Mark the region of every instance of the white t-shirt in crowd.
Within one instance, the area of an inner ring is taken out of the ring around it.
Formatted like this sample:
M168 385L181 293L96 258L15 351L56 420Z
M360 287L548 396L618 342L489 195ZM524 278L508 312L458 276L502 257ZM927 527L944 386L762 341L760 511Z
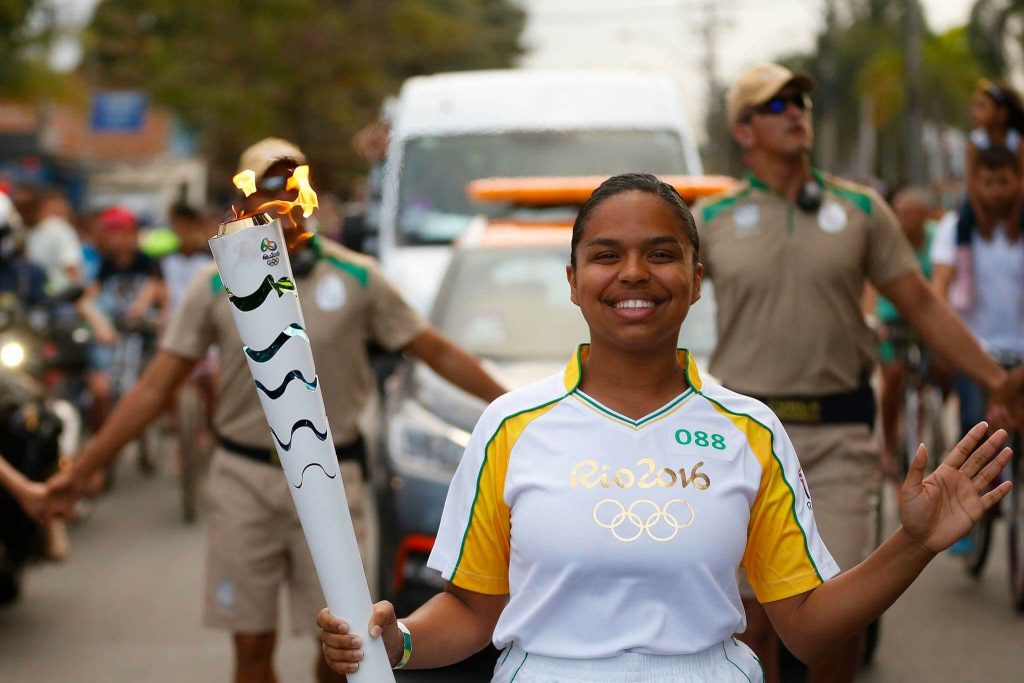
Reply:
M51 216L44 219L28 232L26 239L26 258L46 270L49 288L54 294L63 291L69 284L67 269L71 267L81 268L83 257L81 243L73 226L60 216Z
M973 282L973 300L967 308L958 311L973 334L991 351L1011 353L1024 353L1024 237L1018 237L1013 243L1008 240L1005 224L994 228L991 240L985 240L975 228L971 246ZM957 213L951 212L942 219L932 244L931 259L933 265L956 265L956 251Z
M702 379L686 350L678 354L691 388L658 410L635 422L601 404L578 389L589 346L582 345L563 373L500 397L486 409L473 432L449 492L429 565L457 586L480 593L510 596L492 638L500 650L512 643L536 655L575 659L604 658L626 653L683 654L699 652L744 630L746 621L737 583L737 569L742 565L760 601L773 601L809 591L840 572L816 530L810 497L795 451L780 421L764 404Z
M164 281L170 304L170 310L174 311L182 298L193 276L212 261L212 256L207 250L187 255L177 252L168 254L162 257L159 262L162 277Z

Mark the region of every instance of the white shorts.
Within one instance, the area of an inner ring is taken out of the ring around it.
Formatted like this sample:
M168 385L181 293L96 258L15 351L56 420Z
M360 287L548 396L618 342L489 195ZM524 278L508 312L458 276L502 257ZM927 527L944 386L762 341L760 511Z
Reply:
M528 654L515 645L509 646L498 658L492 683L763 683L764 677L760 663L751 650L737 640L731 638L701 652L683 655L657 655L630 653L604 659L561 659Z

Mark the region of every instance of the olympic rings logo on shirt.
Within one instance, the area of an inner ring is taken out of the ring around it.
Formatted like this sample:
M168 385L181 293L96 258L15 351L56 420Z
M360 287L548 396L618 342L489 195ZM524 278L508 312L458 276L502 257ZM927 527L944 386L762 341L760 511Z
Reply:
M679 531L690 526L695 518L694 510L689 503L681 499L671 499L662 507L648 499L635 500L627 509L620 501L608 498L598 501L593 510L593 519L598 526L609 529L616 540L626 543L633 542L645 533L653 540L659 542L668 542L675 538ZM684 506L689 515L685 523L681 523L677 515L682 513L683 509L677 506ZM619 528L627 524L625 535L620 535ZM612 516L608 519L609 507Z

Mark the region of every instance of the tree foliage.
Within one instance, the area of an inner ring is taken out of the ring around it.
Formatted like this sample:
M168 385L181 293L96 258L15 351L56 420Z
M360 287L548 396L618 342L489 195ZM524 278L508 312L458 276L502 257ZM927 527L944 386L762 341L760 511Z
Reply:
M222 183L243 147L268 134L295 140L310 156L319 185L337 188L364 169L350 148L351 135L378 115L381 104L408 76L450 70L506 67L519 53L518 38L525 18L510 0L204 0L108 0L99 6L87 36L86 69L91 79L108 87L141 89L178 114L199 135L206 154L213 163L214 183Z
M871 0L861 0L851 3L847 16L826 46L824 36L813 53L792 55L782 60L790 66L807 71L821 83L829 84L827 101L816 98L815 108L832 107L845 147L840 149L841 165L849 167L856 153L857 132L860 128L861 106L864 101L870 102L871 121L878 133L879 166L874 172L891 179L902 178L903 147L908 144L904 122L907 92L904 76L905 42L903 18L905 4ZM922 42L923 107L925 119L933 123L960 126L965 125L971 93L983 71L982 61L974 51L966 28L962 27L937 34L925 29ZM822 50L831 50L837 67L832 77L822 73Z
M64 79L54 73L47 63L47 49L49 40L53 34L53 27L44 11L48 9L46 0L0 0L0 98L16 100L31 100L45 96L58 96L63 94Z
M978 56L988 72L997 76L1006 76L1015 55L1018 59L1024 45L1024 0L977 0L972 9L969 24L969 37L971 48Z

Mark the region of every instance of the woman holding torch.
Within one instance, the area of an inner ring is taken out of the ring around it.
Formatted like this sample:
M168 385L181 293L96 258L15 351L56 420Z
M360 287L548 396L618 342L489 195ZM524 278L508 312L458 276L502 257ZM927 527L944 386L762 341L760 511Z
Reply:
M926 453L919 449L901 493L901 527L866 561L842 574L817 534L811 501L797 457L779 420L765 405L702 378L690 354L675 347L689 307L699 299L702 274L694 220L676 190L647 174L629 174L608 179L584 204L574 226L568 277L571 295L590 327L590 344L581 346L562 374L499 398L482 415L453 481L430 563L446 579L446 590L400 622L388 602L376 604L369 631L382 636L394 666L435 668L463 659L492 641L501 651L492 681L526 683L545 681L762 681L763 673L752 652L732 637L746 627L736 576L741 565L791 651L811 661L828 646L862 629L897 599L935 555L965 533L976 519L1008 493L1009 483L988 491L988 484L1011 457L1001 430L979 446L986 426L977 425L928 479L923 478ZM347 634L347 624L323 610L318 618L326 659L336 672L355 672L362 655L360 639Z

